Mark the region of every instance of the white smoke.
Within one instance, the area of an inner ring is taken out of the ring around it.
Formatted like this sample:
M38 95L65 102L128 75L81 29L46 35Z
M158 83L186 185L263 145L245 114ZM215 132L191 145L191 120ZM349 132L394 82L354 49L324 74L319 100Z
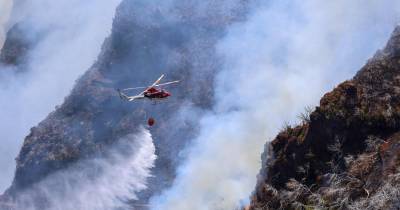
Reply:
M218 48L219 53L224 59L225 66L218 76L216 84L216 104L213 111L203 118L201 126L202 132L189 149L186 163L181 166L173 187L162 194L152 199L151 204L155 210L185 210L189 209L204 210L231 210L238 206L240 202L246 203L256 183L256 175L260 168L260 154L266 141L274 137L285 121L296 122L296 116L308 105L316 105L321 95L340 82L351 77L378 48L382 47L399 19L400 11L400 2L393 0L376 1L372 0L338 1L297 0L293 1L271 1L260 3L245 22L232 26L225 37L220 42Z
M128 209L126 201L137 199L135 193L147 188L146 187L147 178L151 175L150 171L153 166L156 158L154 145L150 134L148 130L142 128L138 134L131 134L119 140L117 144L107 152L107 157L94 159L81 162L67 169L53 174L35 186L29 191L19 194L16 209L21 210L36 210L40 209L59 210L95 210ZM40 201L38 198L46 200L46 207L34 206Z
M77 0L37 0L33 1L20 1L13 11L12 17L24 23L26 39L37 31L41 32L40 39L31 41L36 42L33 49L29 49L27 68L24 73L14 74L13 69L6 69L0 66L0 114L1 118L0 131L0 167L3 171L0 175L0 192L10 185L15 166L14 160L24 138L29 132L29 128L37 124L62 101L72 88L75 80L93 64L100 51L101 46L106 36L110 35L115 9L121 0L89 0L85 1Z
M5 40L6 32L8 26L7 25L11 12L13 4L13 0L0 0L0 50L1 50Z

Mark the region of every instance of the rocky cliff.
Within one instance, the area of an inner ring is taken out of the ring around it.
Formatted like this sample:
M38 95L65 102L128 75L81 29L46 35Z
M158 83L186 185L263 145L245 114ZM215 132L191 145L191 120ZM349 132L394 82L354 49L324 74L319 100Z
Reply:
M253 195L250 208L256 210L267 209L400 209L400 173L399 169L400 159L400 27L396 27L387 45L382 51L378 51L357 74L353 79L344 82L322 98L318 107L308 113L302 115L303 123L295 127L288 126L268 145L262 157L263 161L256 188Z
M139 194L138 203L146 203L148 198L170 185L175 176L175 171L180 159L175 158L188 142L196 133L198 119L182 117L181 112L194 110L198 113L208 109L212 103L213 75L220 64L215 54L215 44L219 37L223 35L224 28L232 22L240 20L245 9L245 1L231 11L226 11L222 4L209 3L207 9L211 11L206 15L196 13L195 1L174 5L167 8L161 8L149 3L140 4L133 0L124 0L118 8L114 22L111 36L105 40L101 53L96 62L77 82L71 93L60 106L38 125L32 128L30 133L26 138L17 159L17 166L14 181L3 198L10 202L22 192L59 170L65 169L79 161L101 155L120 138L135 131L142 125L146 124L147 118L152 117L156 119L156 125L150 129L156 146L157 162L152 172L153 176L149 181L148 189ZM119 99L114 89L146 85L165 72L167 80L181 80L180 85L168 87L173 95L170 99L155 103L147 101L128 103ZM13 63L16 59L12 56L20 53L7 53L3 57L6 62ZM8 40L11 46L13 40Z

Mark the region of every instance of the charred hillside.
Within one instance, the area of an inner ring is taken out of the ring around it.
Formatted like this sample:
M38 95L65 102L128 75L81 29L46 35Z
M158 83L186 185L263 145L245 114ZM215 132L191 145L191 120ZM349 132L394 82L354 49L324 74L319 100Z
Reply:
M240 21L245 10L246 1L240 1L240 6L228 12L223 8L223 4L213 3L207 4L211 12L207 15L196 13L195 2L173 5L167 9L148 4L138 4L133 0L124 0L118 8L114 22L111 36L104 41L102 51L94 65L77 82L71 93L60 106L38 125L32 128L25 140L17 159L17 166L14 181L5 195L11 200L18 197L19 192L23 192L57 171L65 169L79 161L100 156L120 138L136 131L146 123L148 117L156 118L156 125L150 129L156 146L156 153L158 157L149 182L149 189L140 194L138 203L146 203L148 198L171 184L175 176L175 170L179 162L177 155L195 134L198 120L195 116L189 119L181 116L181 112L189 111L202 112L210 108L212 104L212 95L213 77L220 65L214 46L219 37L223 35L225 27L235 21ZM167 80L181 80L181 84L169 88L173 95L170 99L156 103L145 101L134 103L128 103L120 100L115 90L119 88L146 85L149 81L153 81L165 72Z
M262 156L263 164L258 178L259 180L251 202L251 209L399 209L400 195L399 189L400 183L399 165L400 161L400 77L400 28L397 26L384 50L377 52L357 74L353 79L344 82L322 98L318 107L312 112L305 116L301 125L294 127L288 127L280 133L271 143Z

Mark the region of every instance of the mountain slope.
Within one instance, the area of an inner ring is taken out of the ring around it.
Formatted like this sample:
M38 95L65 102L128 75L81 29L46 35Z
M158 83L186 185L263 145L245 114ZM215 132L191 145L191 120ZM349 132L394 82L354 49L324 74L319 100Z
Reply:
M6 40L0 54L0 63L7 65L19 65L23 64L23 63L26 58L26 54L27 50L31 47L31 43L24 37L23 32L21 28L21 24L16 24L8 31Z
M399 209L399 198L400 174L398 169L400 162L400 65L399 61L400 51L400 27L397 27L384 50L377 52L357 74L353 79L344 82L322 98L318 107L310 113L304 115L303 124L293 128L289 126L276 137L266 149L262 157L263 163L258 179L258 183L251 202L251 209L384 209Z
M7 198L16 198L22 192L43 180L51 174L67 168L75 163L101 155L120 138L138 130L151 117L156 118L156 125L150 129L155 143L157 159L147 191L143 191L139 196L139 203L146 203L150 196L169 186L174 178L176 168L179 162L177 155L195 135L198 122L197 114L206 111L212 104L213 75L220 64L215 54L215 43L223 33L225 27L234 21L238 21L245 10L246 1L238 1L237 6L228 12L222 5L207 2L207 8L212 12L207 15L196 13L196 2L181 4L176 3L165 7L155 7L151 2L139 4L134 0L124 0L118 8L111 35L103 44L102 51L96 62L77 82L71 93L60 106L38 125L32 128L30 133L26 138L17 159L17 167L13 184L6 193ZM174 94L170 99L155 103L148 101L128 103L119 99L115 89L150 84L163 73L166 73L166 80L183 80L179 85L167 87ZM187 118L184 112L193 112L195 117Z

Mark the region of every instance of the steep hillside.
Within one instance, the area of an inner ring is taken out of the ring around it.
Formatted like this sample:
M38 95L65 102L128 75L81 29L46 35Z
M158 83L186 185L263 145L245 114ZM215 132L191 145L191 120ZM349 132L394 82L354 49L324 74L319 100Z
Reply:
M397 27L384 50L377 52L357 74L352 80L345 81L321 99L320 104L314 111L303 115L303 123L295 127L288 127L277 136L266 149L262 157L263 161L256 188L252 200L250 209L258 210L264 209L400 209L400 173L399 169L400 163L400 59L400 27Z
M23 64L26 59L27 54L26 56L27 51L31 46L31 41L27 40L22 31L21 27L23 27L22 24L16 24L8 31L6 40L0 54L0 63L4 65L11 65L15 66Z
M197 118L185 118L179 113L191 111L198 114L211 107L213 76L219 65L218 59L215 55L214 45L228 24L239 20L245 10L245 1L231 11L226 11L222 4L206 4L211 12L206 15L196 13L195 1L182 4L173 4L166 8L156 7L150 3L140 4L133 0L125 0L118 8L111 35L104 43L97 61L77 82L72 92L59 107L38 125L32 128L30 133L26 138L17 159L17 167L13 183L3 198L10 202L23 192L53 173L66 168L79 161L101 155L120 138L133 132L146 123L147 118L151 116L156 119L156 125L150 129L156 146L157 159L149 185L149 189L141 193L137 202L141 204L146 203L149 197L170 185L175 176L175 170L179 161L176 157L192 137L196 134ZM168 80L183 80L179 85L168 87L173 95L170 99L155 103L147 101L128 103L120 100L114 89L146 85L159 77L163 72Z

